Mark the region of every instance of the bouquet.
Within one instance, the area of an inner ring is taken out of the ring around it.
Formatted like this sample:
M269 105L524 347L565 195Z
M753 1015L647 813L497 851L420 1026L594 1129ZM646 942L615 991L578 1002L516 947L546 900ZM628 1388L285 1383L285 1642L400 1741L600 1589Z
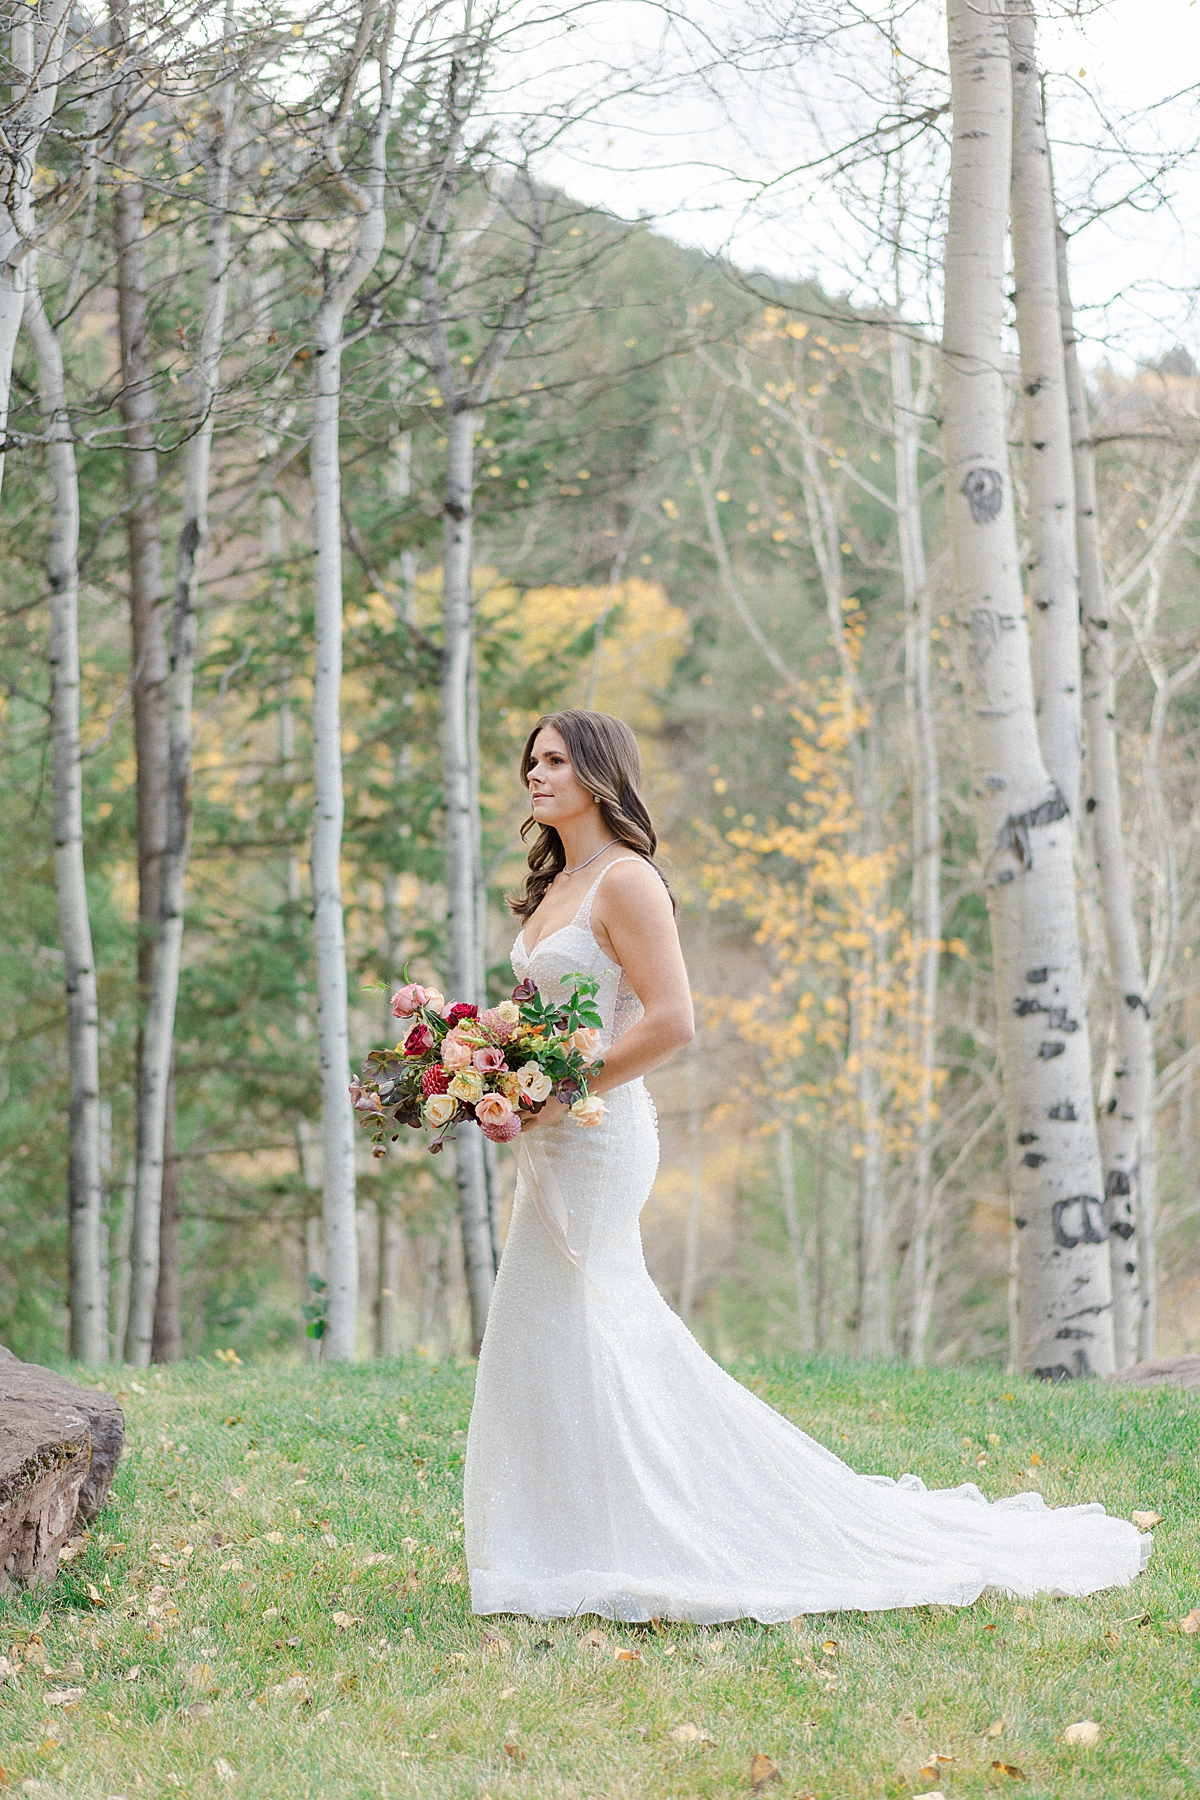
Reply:
M386 1154L387 1137L398 1139L393 1123L432 1131L431 1152L437 1153L462 1120L473 1122L494 1142L510 1142L520 1134L523 1119L540 1112L552 1095L569 1106L572 1119L581 1126L595 1126L605 1114L604 1101L588 1092L588 1076L600 1070L601 1018L594 1002L599 982L581 973L565 979L574 986L566 1001L547 1004L532 980L520 982L509 1000L484 1010L464 1001L447 1006L441 992L408 982L392 998L392 1015L410 1022L406 1037L393 1049L372 1050L349 1090L359 1121L371 1131L377 1158Z

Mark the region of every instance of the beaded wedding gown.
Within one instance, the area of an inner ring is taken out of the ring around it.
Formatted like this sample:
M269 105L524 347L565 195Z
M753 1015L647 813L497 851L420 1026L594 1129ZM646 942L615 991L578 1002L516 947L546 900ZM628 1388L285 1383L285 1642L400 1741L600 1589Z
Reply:
M988 1586L1022 1597L1041 1591L1076 1596L1131 1582L1148 1559L1151 1539L1094 1504L1051 1510L1032 1492L988 1504L974 1484L931 1492L912 1474L892 1481L858 1474L716 1366L663 1300L645 1267L638 1222L659 1162L653 1106L640 1078L608 1093L604 1122L588 1129L567 1121L519 1140L516 1198L479 1362L465 1471L466 1547L473 1611L548 1618L590 1614L636 1622L656 1616L708 1624L746 1616L772 1624L807 1612L969 1604ZM636 1024L642 1009L623 972L603 955L590 928L591 906L606 867L570 924L542 939L528 956L521 933L511 958L519 980L531 975L546 996L577 971L597 976L606 1045Z

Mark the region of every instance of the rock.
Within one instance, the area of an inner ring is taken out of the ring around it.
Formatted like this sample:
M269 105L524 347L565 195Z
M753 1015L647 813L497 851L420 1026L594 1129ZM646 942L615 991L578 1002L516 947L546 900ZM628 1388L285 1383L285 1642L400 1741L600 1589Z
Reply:
M1111 1375L1107 1378L1114 1383L1139 1387L1175 1387L1194 1392L1200 1392L1200 1354L1191 1353L1174 1356L1148 1359Z
M97 1516L112 1484L124 1441L124 1414L114 1398L101 1390L81 1387L45 1368L24 1364L0 1346L0 1592L12 1578L32 1587L54 1579L60 1550L71 1534Z

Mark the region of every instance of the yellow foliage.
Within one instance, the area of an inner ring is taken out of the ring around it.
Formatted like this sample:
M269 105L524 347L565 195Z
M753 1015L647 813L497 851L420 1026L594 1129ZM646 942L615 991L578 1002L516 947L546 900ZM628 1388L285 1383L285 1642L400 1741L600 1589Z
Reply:
M528 590L520 600L520 630L524 654L531 663L559 654L607 613L596 696L597 708L619 715L636 729L653 731L661 720L654 696L666 685L676 661L687 645L687 616L671 604L661 584L632 577L611 589L605 586L571 588L552 586ZM567 703L584 704L591 681L592 663L590 655L577 679L578 690Z
M800 730L792 742L791 774L801 793L787 806L788 820L769 819L764 829L737 828L729 830L703 871L711 906L733 905L755 926L755 942L765 951L772 975L769 995L721 1000L720 1013L761 1050L763 1071L779 1105L803 1126L839 1125L850 1130L852 1157L861 1157L868 1124L862 1109L862 1076L871 1072L883 1099L887 1147L897 1155L909 1147L921 1113L923 1087L918 1057L920 993L916 970L923 950L890 898L901 847L869 845L853 789L852 740L867 721L842 681L827 680L807 690L793 715Z

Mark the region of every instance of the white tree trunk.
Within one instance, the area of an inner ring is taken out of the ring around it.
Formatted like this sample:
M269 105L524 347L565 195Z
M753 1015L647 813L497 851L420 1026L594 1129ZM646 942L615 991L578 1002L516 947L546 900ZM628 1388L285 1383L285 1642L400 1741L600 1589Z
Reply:
M781 1204L793 1261L797 1310L797 1324L800 1348L804 1354L811 1354L815 1346L813 1312L807 1273L807 1252L798 1212L795 1183L793 1130L790 1123L780 1122L778 1134L778 1156L780 1180Z
M373 123L365 184L360 187L344 176L336 141L326 142L326 158L357 210L357 229L342 273L328 278L315 323L316 375L310 455L313 495L315 557L313 724L314 815L311 866L317 993L318 1058L321 1073L327 1314L322 1353L330 1361L353 1360L357 1353L359 1274L356 1204L354 1116L349 1097L350 1062L344 920L340 873L344 810L341 750L342 606L342 549L340 451L341 368L346 310L379 259L386 231L385 182L392 88L389 60L395 9L389 9L378 52L380 96ZM366 52L375 14L364 14L354 66L346 78L339 121L348 107Z
M12 74L0 148L0 485L5 467L4 443L10 406L12 364L25 308L28 248L33 238L34 182L38 151L55 110L70 6L68 0L46 0L40 8L20 8L26 16L16 18L10 28L10 59Z
M168 716L167 834L162 864L159 913L139 1084L137 1128L137 1168L129 1313L125 1350L126 1362L145 1367L151 1358L159 1269L164 1157L176 1009L182 956L190 808L193 692L197 635L196 601L202 549L208 533L207 511L212 440L228 292L230 233L229 187L234 147L232 124L235 83L224 80L219 96L209 200L209 239L203 312L195 376L195 428L185 451L183 511L172 606Z
M1009 0L1013 108L1011 192L1011 230L1015 275L1027 507L1029 612L1038 731L1045 768L1066 801L1072 825L1077 820L1082 759L1081 664L1074 483L1056 256L1057 225L1040 75L1036 62L1035 23L1030 0Z
M950 0L948 18L953 122L950 203L946 249L942 408L946 499L959 625L966 638L966 712L976 824L991 926L1000 1057L1004 1084L1019 1289L1017 1367L1050 1378L1111 1372L1114 1364L1111 1285L1076 911L1073 834L1065 800L1044 766L1039 744L1007 451L1002 352L1005 242L1009 193L1012 89L1004 0Z
M919 1076L911 1235L902 1276L902 1350L917 1365L925 1362L933 1292L930 1247L939 957L941 932L941 841L939 765L934 723L931 660L931 599L922 526L919 473L920 416L912 385L911 350L907 334L898 327L889 333L897 517L905 611L905 690L912 797L913 927L918 946L916 1050Z
M1142 1218L1148 1210L1142 1191L1140 1148L1152 1123L1148 1112L1154 1083L1154 1039L1124 840L1116 718L1116 657L1099 536L1094 451L1089 422L1086 392L1077 354L1065 234L1057 233L1059 293L1073 452L1077 538L1084 637L1083 709L1087 748L1084 785L1091 822L1110 986L1110 1046L1099 1101L1098 1130L1103 1165L1112 1268L1115 1354L1119 1369L1154 1353L1153 1307L1155 1246L1152 1235L1143 1235Z
M79 491L60 342L46 313L39 287L36 253L29 258L24 311L37 356L41 409L48 428L48 461L55 488L49 559L51 595L51 724L53 759L55 881L67 993L69 1087L69 1288L71 1357L94 1367L108 1362L106 1285L101 1256L103 1196L99 1078L99 1032L98 999L84 863L82 777L80 751L78 604Z
M341 339L344 311L322 315L317 341L317 380L310 451L316 544L315 639L312 728L314 807L311 870L317 987L317 1035L322 1094L327 1313L323 1352L328 1360L353 1360L357 1349L358 1274L354 1118L349 1096L348 992L340 870L344 807L341 751L342 591L339 436Z
M474 679L473 512L475 434L482 418L476 409L462 405L449 418L443 545L444 573L441 723L451 998L481 1001L479 944L477 786L478 698ZM464 1128L456 1135L455 1160L473 1346L477 1354L483 1335L495 1277L495 1264L482 1136L475 1128Z

